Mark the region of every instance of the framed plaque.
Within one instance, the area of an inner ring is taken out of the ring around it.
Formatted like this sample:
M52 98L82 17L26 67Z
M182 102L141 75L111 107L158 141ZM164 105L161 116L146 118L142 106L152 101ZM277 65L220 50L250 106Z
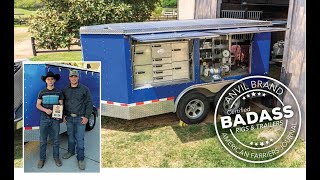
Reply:
M53 105L52 119L53 118L62 119L63 113L63 105Z

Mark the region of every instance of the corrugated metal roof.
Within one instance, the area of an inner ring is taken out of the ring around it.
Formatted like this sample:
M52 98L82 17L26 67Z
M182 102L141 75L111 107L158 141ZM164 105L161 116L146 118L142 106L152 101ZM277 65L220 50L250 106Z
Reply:
M273 22L269 21L265 21L242 19L220 18L215 19L203 19L181 20L166 21L146 22L141 22L121 23L109 24L88 26L84 26L80 28L80 34L124 34L126 35L135 34L156 33L165 32L192 31L201 30L209 30L229 28L249 27L262 26L271 26Z
M219 35L212 33L201 32L195 31L191 31L187 32L178 32L164 33L152 34L132 35L131 37L139 42L148 42L152 41L153 42L157 41L170 40L177 40L181 39L194 38L207 37L209 38L218 37Z
M213 30L206 31L204 32L219 34L223 35L230 34L228 35L235 34L242 34L253 33L270 32L280 31L284 31L288 30L286 28L272 27L251 27L249 28L237 28L231 29Z

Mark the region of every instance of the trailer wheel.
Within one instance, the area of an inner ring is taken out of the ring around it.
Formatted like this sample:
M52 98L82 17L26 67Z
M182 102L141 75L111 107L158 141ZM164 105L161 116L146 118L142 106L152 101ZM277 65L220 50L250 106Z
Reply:
M204 95L198 92L191 92L183 96L178 104L176 113L177 113L178 118L187 124L195 124L199 123L203 121L207 115L209 111L210 105L208 98Z
M94 128L96 121L96 113L94 112L92 112L88 120L88 123L86 125L86 131L90 131Z
M225 116L223 115L228 115L227 112L227 111L231 110L231 111L241 108L239 107L244 107L245 103L246 102L240 99L240 98L234 103L233 107L229 107L232 106L225 101L223 101L228 93L229 92L225 93L223 98L221 100L218 108L218 112L219 114ZM214 100L214 105L216 106L218 103L218 101L223 92L227 89L229 85L227 85L224 87L215 95Z

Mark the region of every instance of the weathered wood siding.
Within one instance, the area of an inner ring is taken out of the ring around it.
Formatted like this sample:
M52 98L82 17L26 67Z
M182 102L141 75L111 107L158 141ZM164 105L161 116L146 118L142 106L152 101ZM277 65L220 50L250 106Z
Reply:
M216 18L217 8L217 0L195 0L195 19L201 19Z
M220 8L221 0L178 0L178 19L204 19L215 18L219 17Z
M178 19L194 19L195 5L195 0L179 0L177 1L178 13Z
M301 139L305 139L306 112L306 7L305 0L290 0L287 25L289 29L286 33L284 54L281 72L280 80L289 87L296 97L301 109L302 125L300 135ZM285 104L292 104L293 100L289 94L285 94L283 100ZM299 120L299 116L294 116L293 123ZM296 109L294 112L298 112ZM298 115L298 113L295 114Z

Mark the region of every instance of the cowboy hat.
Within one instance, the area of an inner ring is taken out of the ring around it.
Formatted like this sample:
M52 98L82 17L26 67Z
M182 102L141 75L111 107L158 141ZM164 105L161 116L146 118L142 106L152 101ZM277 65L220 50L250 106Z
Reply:
M57 82L60 78L60 76L61 75L57 74L52 73L54 72L48 71L46 75L47 76L41 76L41 78L45 83L46 78L49 77L53 77Z

